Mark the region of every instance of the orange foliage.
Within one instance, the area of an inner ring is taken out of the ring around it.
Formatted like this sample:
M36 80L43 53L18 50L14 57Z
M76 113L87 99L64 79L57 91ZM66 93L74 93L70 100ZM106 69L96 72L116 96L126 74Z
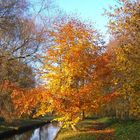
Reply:
M50 36L54 39L54 46L52 46L47 50L46 55L44 60L44 64L43 69L48 72L44 74L43 79L47 81L45 85L50 93L50 98L51 102L47 108L44 107L44 111L49 110L55 110L59 115L64 116L69 119L72 119L80 115L82 111L90 111L96 110L97 106L96 100L99 98L99 91L97 92L96 90L98 86L98 82L94 82L95 78L92 76L97 73L95 73L97 62L96 62L101 53L102 48L99 35L98 35L97 31L93 30L88 24L85 24L78 20L73 19L65 23L55 25L54 30L50 32Z
M1 113L4 118L10 120L10 118L13 119L26 116L29 115L33 116L36 112L36 111L42 101L43 103L44 99L46 102L48 96L44 96L44 92L47 93L46 90L42 87L35 88L29 89L23 89L16 86L9 81L5 81L0 87L1 93L0 91L0 96L1 96L3 100L1 101L3 105L3 108L1 105ZM5 94L7 98L5 100ZM7 111L6 109L7 107Z
M15 109L19 112L17 112L19 116L26 115L34 115L36 112L37 108L38 108L40 103L43 101L45 96L43 94L45 90L43 87L37 87L39 88L27 89L22 89L18 88L14 89L11 95L13 103L14 103L15 107Z

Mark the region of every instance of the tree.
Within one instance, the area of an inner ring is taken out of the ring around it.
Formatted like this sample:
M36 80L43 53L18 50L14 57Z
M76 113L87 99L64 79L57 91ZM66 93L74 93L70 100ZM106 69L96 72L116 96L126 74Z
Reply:
M41 15L38 14L42 12L42 10L45 10L45 6L49 9L51 5L51 1L42 1L38 3L41 8L39 9L38 13L35 13L36 15L33 14L29 11L33 9L29 2L30 1L22 0L10 0L12 1L6 0L1 0L0 3L0 8L1 6L0 13L0 38L1 36L0 43L0 59L5 57L9 60L18 59L22 59L22 61L26 61L29 62L35 60L36 56L37 51L38 53L39 48L43 46L47 39L46 38L46 28L48 27L44 27L44 23L43 18L41 20L40 17ZM38 20L38 22L35 21Z
M6 30L6 32L8 31L12 33L16 27L16 25L18 21L19 18L23 17L23 16L26 12L28 8L29 5L26 0L1 0L0 3L0 8L1 6L0 13L0 34L3 34Z
M2 118L3 116L6 121L10 121L13 120L14 117L18 117L17 114L17 112L21 112L19 110L15 110L15 105L14 105L12 100L11 95L14 89L19 89L15 87L24 88L27 90L27 89L35 87L35 80L31 67L25 64L17 62L17 60L12 60L14 61L5 61L0 63L1 72L0 73L0 111L0 115ZM18 92L20 97L22 98L20 89ZM24 107L23 103L22 106ZM17 86L12 86L15 85ZM14 68L13 66L14 64ZM29 96L28 97L29 99ZM25 104L25 101L24 102Z
M17 86L24 88L30 88L35 86L35 80L33 72L31 66L27 65L27 62L31 61L33 57L34 59L35 54L38 50L39 46L43 41L41 37L43 36L40 32L38 28L32 18L29 18L27 14L28 8L29 3L25 0L1 0L0 3L0 70L1 68L0 75L0 84L1 88L0 93L0 105L1 111L0 115L1 115L6 118L4 119L14 118L14 114L12 117L13 109L13 104L10 95L12 91L12 90L7 87L7 89L3 88L3 85L5 85L6 81L10 81L10 83L14 84Z
M1 59L0 64L1 71L0 72L0 84L2 84L5 80L9 80L10 81L14 84L19 87L26 88L36 87L35 86L35 78L34 78L35 76L31 67L26 64L23 63L16 60L9 61L4 59ZM13 66L14 64L14 68Z
M139 90L140 84L139 86L140 80L140 62L139 64L140 56L140 49L139 44L140 46L140 39L139 41L140 35L140 31L139 33L140 27L140 21L139 23L140 15L140 5L139 1L123 0L124 1L120 1L121 6L114 8L114 9L113 13L109 13L110 21L109 27L112 37L116 40L117 44L114 48L115 59L111 62L110 66L112 67L113 73L114 73L113 78L114 87L116 87L116 89L122 96L120 103L122 107L121 109L123 113L121 114L122 118L127 118L132 115L131 105L132 103L133 98L137 97L140 98L139 94ZM139 116L139 109L137 111L137 116ZM137 104L139 108L140 108L139 104Z
M49 92L48 96L50 98L48 107L43 109L40 115L44 113L44 109L48 109L48 111L53 110L58 114L63 116L63 119L67 121L73 121L78 120L78 118L83 111L88 111L92 109L96 109L97 107L95 100L97 99L99 95L95 90L95 87L93 83L92 77L95 67L96 58L101 54L102 47L101 46L100 37L96 30L94 30L87 24L81 22L81 21L74 19L69 20L71 21L63 22L60 24L55 24L54 29L50 32L50 36L54 39L54 45L48 49L44 58L44 64L43 69L46 71L43 78L46 82L46 88Z
M8 80L9 86L12 84L15 86L11 89L7 88L3 88L0 92L0 99L1 97L0 106L1 110L6 113L0 113L4 116L8 115L4 118L11 118L9 116L14 117L15 115L12 116L13 109L15 109L15 104L19 112L19 116L24 116L26 111L28 112L32 108L34 104L35 108L39 101L36 97L36 89L34 89L35 85L34 69L30 66L36 64L34 63L40 59L36 56L43 51L38 49L43 48L44 45L47 46L48 37L47 33L48 27L47 21L50 25L50 17L44 17L41 13L43 10L43 14L45 9L49 10L52 5L51 0L43 0L39 1L38 6L35 10L30 4L29 1L23 0L1 0L0 3L0 69L1 67L0 76L0 86L3 87ZM25 106L21 107L19 104L25 102ZM32 101L35 97L37 102L33 104ZM30 11L34 10L35 14ZM27 100L29 97L32 100ZM31 102L33 105L29 106ZM26 100L22 100L23 97ZM17 96L14 96L14 92L15 94Z

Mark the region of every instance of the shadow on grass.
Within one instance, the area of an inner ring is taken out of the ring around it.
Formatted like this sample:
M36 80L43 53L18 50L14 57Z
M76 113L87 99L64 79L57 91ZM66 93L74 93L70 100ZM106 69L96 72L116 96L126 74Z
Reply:
M57 139L55 140L140 140L140 120L128 120L126 121L114 119L109 118L105 117L107 118L93 119L87 119L78 123L76 126L77 127L79 131L75 132L69 129L62 129L62 130L59 134Z

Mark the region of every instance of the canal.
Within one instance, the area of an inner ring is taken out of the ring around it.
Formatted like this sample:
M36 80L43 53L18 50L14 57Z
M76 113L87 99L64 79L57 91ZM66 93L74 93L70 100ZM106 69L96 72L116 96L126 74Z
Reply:
M33 130L28 131L20 134L17 134L13 136L9 137L11 138L6 138L2 140L54 140L54 139L58 132L60 128L58 123L50 123L48 124L47 124L41 127L37 128Z

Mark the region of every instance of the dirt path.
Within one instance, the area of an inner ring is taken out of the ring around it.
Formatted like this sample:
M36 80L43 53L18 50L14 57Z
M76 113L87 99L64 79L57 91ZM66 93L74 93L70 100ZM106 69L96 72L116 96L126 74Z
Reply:
M93 126L94 127L89 130L86 131L89 133L91 133L95 135L96 136L96 140L116 140L115 135L115 129L112 129L108 128L108 125L104 123L100 123L96 122L98 123L94 123L92 124Z

